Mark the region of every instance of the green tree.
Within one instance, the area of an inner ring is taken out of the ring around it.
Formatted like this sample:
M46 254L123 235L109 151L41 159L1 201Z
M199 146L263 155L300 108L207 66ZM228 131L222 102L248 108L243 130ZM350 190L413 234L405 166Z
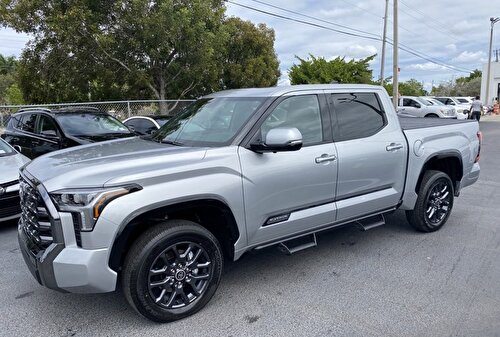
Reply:
M415 79L410 79L410 80L403 82L399 82L398 86L399 94L405 96L423 96L427 94L427 92L425 91L422 83ZM390 83L383 85L391 96L392 94L393 87L392 83Z
M56 0L42 1L20 0L4 0L0 12L2 20L19 31L30 33L34 36L33 42L22 58L30 62L41 65L46 72L37 85L52 94L57 94L57 89L66 88L75 93L57 99L73 98L83 100L97 78L98 83L102 78L98 75L106 69L122 76L116 81L120 90L127 90L123 83L146 87L156 99L197 95L211 89L205 83L215 83L218 70L216 66L218 46L222 43L218 38L224 15L223 0L205 0L157 1L135 0L108 1L102 0L75 0L70 3ZM43 91L41 96L48 99Z
M224 27L227 37L223 55L222 66L222 89L249 87L263 87L276 85L280 75L279 66L279 62L274 47L275 36L274 30L269 28L264 24L255 25L249 21L244 21L238 18L232 17L225 20Z
M0 54L0 104L17 104L14 102L19 102L19 98L17 95L15 101L12 101L15 88L19 89L17 85L17 77L18 61L13 57L5 57ZM21 97L20 97L22 102L22 95Z
M369 62L373 60L376 54L363 59L346 61L344 57L338 57L331 60L327 60L322 57L316 57L311 54L308 60L296 56L300 63L292 66L289 73L290 82L293 84L314 84L338 82L339 83L359 83L364 84L372 83L372 71L369 67Z
M13 83L5 92L5 101L7 104L18 105L24 104L24 101L22 93L17 83Z
M450 81L442 83L438 86L433 88L431 94L438 96L476 96L480 94L481 84L481 80L482 72L476 69L467 76L457 78L455 81Z
M274 85L279 75L278 63L274 49L274 31L263 25L256 26L235 18L225 19L224 0L121 0L117 1L97 0L77 0L69 2L56 0L43 1L21 0L1 0L0 5L0 22L17 30L28 33L34 36L21 56L20 86L28 101L36 103L112 99L153 98L157 99L195 97L222 88L231 88Z

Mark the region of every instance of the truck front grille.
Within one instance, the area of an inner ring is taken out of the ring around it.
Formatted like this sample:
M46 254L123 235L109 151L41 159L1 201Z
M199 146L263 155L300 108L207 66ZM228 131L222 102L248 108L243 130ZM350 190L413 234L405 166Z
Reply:
M46 207L35 185L21 176L20 182L21 214L21 226L31 243L29 248L32 253L36 255L50 246L53 241L52 226L50 217Z

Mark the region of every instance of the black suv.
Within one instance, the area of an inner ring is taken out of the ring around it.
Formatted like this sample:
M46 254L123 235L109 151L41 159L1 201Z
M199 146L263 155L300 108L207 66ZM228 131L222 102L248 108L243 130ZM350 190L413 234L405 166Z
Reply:
M102 141L134 136L135 134L117 119L108 114L93 108L74 108L52 110L41 108L32 108L19 111L10 118L2 138L12 145L18 145L24 155L32 159L49 152L69 147Z

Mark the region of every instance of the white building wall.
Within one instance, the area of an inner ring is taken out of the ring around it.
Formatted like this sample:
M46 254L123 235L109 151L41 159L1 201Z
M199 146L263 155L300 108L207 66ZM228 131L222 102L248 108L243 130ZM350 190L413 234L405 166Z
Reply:
M490 79L491 79L490 83L489 102L485 102L486 96L486 86L487 68L487 64L483 65L482 73L481 90L481 99L484 103L489 105L492 104L494 98L498 97L498 93L500 82L500 62L491 62L491 72Z

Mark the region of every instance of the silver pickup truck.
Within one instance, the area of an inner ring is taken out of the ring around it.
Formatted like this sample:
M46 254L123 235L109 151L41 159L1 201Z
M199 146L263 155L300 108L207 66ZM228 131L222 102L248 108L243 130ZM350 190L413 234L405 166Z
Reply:
M236 261L246 252L277 244L290 253L315 245L317 232L352 223L365 230L384 224L384 214L399 209L406 211L409 223L419 231L432 232L442 227L450 215L454 200L462 189L478 180L481 136L477 122L420 118L398 118L386 92L382 87L363 85L306 85L224 91L201 98L173 118L153 135L86 145L44 155L24 167L21 172L22 217L18 229L20 247L29 270L43 286L64 292L93 293L114 291L119 280L129 303L141 314L154 321L167 322L193 314L202 308L213 296L221 279L224 257Z

